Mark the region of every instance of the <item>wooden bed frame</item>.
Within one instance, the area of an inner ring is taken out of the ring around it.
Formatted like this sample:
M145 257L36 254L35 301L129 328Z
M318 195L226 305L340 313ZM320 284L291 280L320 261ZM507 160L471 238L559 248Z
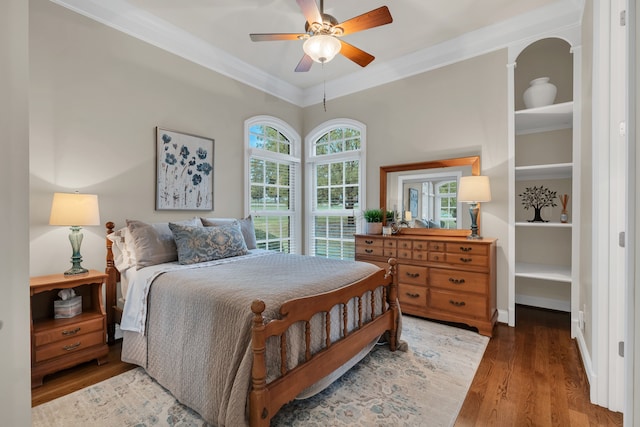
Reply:
M265 322L262 316L266 306L263 301L255 300L250 307L254 315L252 330L252 344L253 360L249 409L249 422L252 427L266 427L281 407L292 400L304 390L346 363L379 336L388 333L389 349L395 352L397 344L396 338L399 309L397 302L397 285L395 277L396 259L390 258L388 271L381 270L359 281L332 291L287 301L280 308L281 319ZM285 362L281 365L279 378L267 383L266 344L270 337L279 337L281 360L286 360L286 330L297 322L305 322L306 353L304 362L289 370ZM117 305L117 285L121 275L115 267L111 241L106 238L106 266L107 282L106 292L108 339L109 345L114 343L115 324L121 321L122 311ZM324 313L325 335L324 348L312 355L310 349L311 335L310 320L316 313ZM332 322L330 312L335 305L345 305L353 300L358 305L352 312L353 318L349 318L349 310L343 309L341 318L334 320L339 323L342 337L333 343L328 337ZM367 293L371 294L371 313L382 312L370 319L365 319L362 308L363 298ZM115 226L113 222L106 222L107 234L113 233ZM382 298L373 298L375 291L380 287ZM358 324L354 330L348 331L347 324ZM387 301L376 307L377 301Z

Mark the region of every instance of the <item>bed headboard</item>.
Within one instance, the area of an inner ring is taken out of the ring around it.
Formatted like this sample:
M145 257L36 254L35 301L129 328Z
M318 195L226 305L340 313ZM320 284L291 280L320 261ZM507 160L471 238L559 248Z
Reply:
M106 243L106 264L105 273L107 274L106 287L106 302L107 324L107 341L110 346L115 343L115 324L120 322L121 318L121 312L117 305L117 284L120 280L120 274L115 266L111 240L105 237ZM115 224L110 221L106 223L106 236L114 232Z

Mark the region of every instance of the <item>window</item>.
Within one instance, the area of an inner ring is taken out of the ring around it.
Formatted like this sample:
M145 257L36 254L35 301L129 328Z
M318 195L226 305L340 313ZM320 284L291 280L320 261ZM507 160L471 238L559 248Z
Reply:
M246 147L245 164L246 172L245 211L253 217L258 248L273 250L289 253L299 253L299 240L301 226L300 211L300 199L298 195L298 179L300 172L300 137L288 124L276 118L268 116L257 116L245 121L245 143Z
M457 180L446 181L436 184L436 204L437 214L436 218L440 223L440 228L451 229L457 229Z
M328 121L311 132L307 139L307 161L306 165L307 187L307 254L332 258L355 259L355 240L354 235L359 229L357 214L364 208L364 174L366 169L364 164L365 126L358 122L345 119Z

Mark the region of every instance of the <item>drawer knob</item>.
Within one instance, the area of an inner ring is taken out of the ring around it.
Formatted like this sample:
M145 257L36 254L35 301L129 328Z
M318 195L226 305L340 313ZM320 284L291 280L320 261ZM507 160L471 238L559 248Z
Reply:
M373 250L371 249L365 249L365 252L369 254L373 253Z
M449 282L453 283L454 284L463 284L465 283L465 279L461 279L449 278Z
M365 243L369 245L373 244L375 242L372 240L365 240Z
M460 250L463 252L468 252L472 251L473 248L471 247L460 247Z
M411 278L417 278L421 275L418 273L414 273L406 272L406 275Z
M62 331L62 335L67 336L75 335L77 333L82 329L79 327L76 328L72 330L66 330Z
M461 256L460 261L466 263L473 261L472 260L472 258L462 258Z
M461 307L466 305L467 304L463 301L459 301L449 300L449 303L457 307Z
M437 261L438 259L439 261L440 257L436 255L436 256L433 257L433 259Z
M77 348L81 345L81 342L77 342L77 343L70 345L65 346L62 348L66 351L71 351Z
M419 296L420 295L416 293L412 293L406 292L406 295L411 298L418 298Z

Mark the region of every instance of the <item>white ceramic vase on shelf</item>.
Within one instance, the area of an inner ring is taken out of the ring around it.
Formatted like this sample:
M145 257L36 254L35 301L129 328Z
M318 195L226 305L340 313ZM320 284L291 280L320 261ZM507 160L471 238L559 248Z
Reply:
M543 77L535 79L530 82L530 86L526 89L523 95L523 100L527 109L550 105L554 103L557 92L557 87L553 84L549 82L549 77Z

